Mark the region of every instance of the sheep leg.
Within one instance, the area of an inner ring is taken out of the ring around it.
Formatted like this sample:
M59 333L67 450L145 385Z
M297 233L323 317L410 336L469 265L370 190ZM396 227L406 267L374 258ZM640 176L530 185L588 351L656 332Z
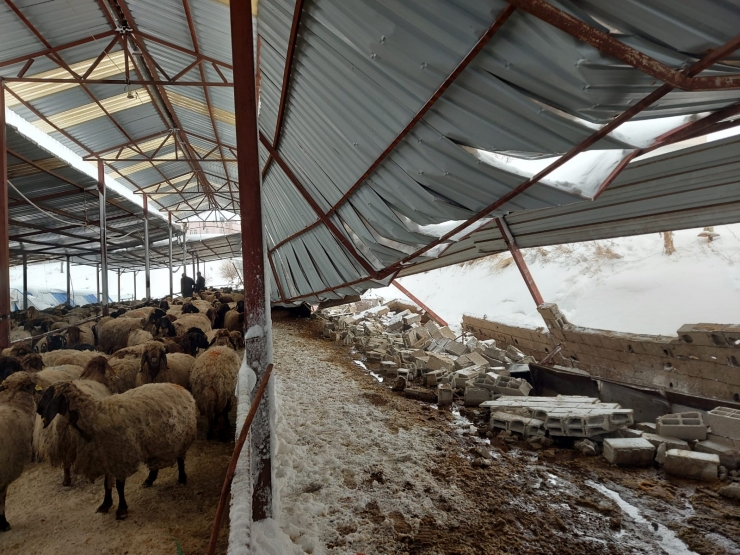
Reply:
M66 466L64 466L64 476L62 484L63 486L67 487L71 486L71 472L70 467Z
M146 488L151 487L154 483L158 476L158 469L150 469L149 475L143 483L142 486Z
M178 471L178 483L184 486L187 482L187 476L185 472L185 462L183 457L177 457Z
M98 513L102 513L107 514L112 506L113 505L112 490L112 479L110 476L106 475L103 481L105 494L104 495L104 501L97 510Z
M5 516L5 505L7 489L7 486L0 491L0 532L4 532L9 530L10 526Z
M209 417L208 421L207 440L212 440L215 436L216 427L217 415L212 415L214 416Z
M116 487L119 499L119 504L116 513L116 520L125 520L128 515L128 506L125 499L125 495L124 491L125 487L125 480L120 480L116 479Z

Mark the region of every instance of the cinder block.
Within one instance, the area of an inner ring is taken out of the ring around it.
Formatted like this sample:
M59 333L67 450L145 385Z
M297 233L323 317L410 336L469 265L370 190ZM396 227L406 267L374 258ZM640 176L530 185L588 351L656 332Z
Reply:
M524 379L500 376L499 377L495 385L496 392L503 395L520 396L528 396L532 388L532 386Z
M667 450L674 449L690 450L689 444L685 441L679 438L667 437L651 433L644 433L642 437L658 448L661 444L665 444Z
M462 355L457 358L454 363L456 369L463 369L467 367L474 366L475 365L468 355Z
M673 437L686 440L705 440L707 436L707 427L703 420L701 412L686 412L664 415L658 418L656 422L658 436Z
M740 440L740 410L731 409L726 407L717 407L705 415L706 420L706 424L710 426L713 434L727 437L733 439Z
M437 330L432 331L432 337L436 339L445 338L451 340L456 340L456 335L448 326L444 326L436 329Z
M444 369L450 371L454 370L454 362L452 359L445 355L434 353L429 353L429 360L426 367L430 370L435 370Z
M466 353L466 349L465 345L457 341L449 341L445 346L445 350L449 353L456 356L461 356Z
M491 393L488 389L469 386L465 388L464 397L464 402L465 406L478 406L482 403L491 399Z
M655 447L650 442L643 438L605 438L603 444L603 453L605 458L610 462L619 466L648 466L652 464L655 452Z
M515 361L519 361L526 356L525 354L513 345L509 345L506 350L506 355L511 359Z
M720 459L720 464L731 470L739 469L740 465L740 452L733 447L712 441L707 440L705 441L697 442L695 445L694 450L698 452L714 454L718 455Z
M676 476L701 480L706 481L714 481L718 479L718 467L720 463L719 456L715 454L688 451L684 450L671 449L666 452L666 456L663 468L666 473Z
M437 403L440 407L444 406L448 406L452 404L453 398L453 392L451 386L448 384L439 384L437 390L438 401Z

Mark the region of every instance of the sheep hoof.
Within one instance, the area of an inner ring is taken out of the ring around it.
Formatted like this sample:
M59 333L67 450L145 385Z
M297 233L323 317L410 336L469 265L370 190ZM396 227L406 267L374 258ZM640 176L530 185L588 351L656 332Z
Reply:
M111 508L111 504L108 504L104 502L101 506L99 506L96 512L98 513L107 514Z
M3 514L0 518L0 532L4 532L10 530L11 527L6 519L5 515Z
M116 512L116 520L124 520L127 518L128 514L127 507L122 509L120 506Z

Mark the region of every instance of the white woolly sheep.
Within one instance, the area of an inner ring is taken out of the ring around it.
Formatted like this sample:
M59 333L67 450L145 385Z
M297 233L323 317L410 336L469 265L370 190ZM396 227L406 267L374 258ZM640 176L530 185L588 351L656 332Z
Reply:
M127 347L132 347L137 345L141 345L153 340L153 336L149 331L141 330L134 330L129 334L127 342Z
M5 505L8 486L20 476L26 463L31 459L31 444L34 422L34 404L33 393L36 387L31 384L26 384L21 387L11 388L7 379L0 387L0 533L10 529L5 513Z
M208 317L203 314L197 313L193 314L183 314L182 316L178 317L174 324L177 335L184 335L191 327L196 327L200 329L205 333L212 330L211 322Z
M195 439L197 426L197 409L192 396L183 388L174 384L150 384L99 400L85 393L75 383L63 383L49 387L40 401L38 410L47 426L57 415L66 416L74 426L74 431L84 439L79 445L73 470L92 480L104 475L115 478L119 501L115 518L124 520L129 514L124 492L126 478L136 473L141 464L145 463L151 472L143 484L146 488L152 486L160 468L178 465L178 483L185 484L187 479L184 466L186 452ZM111 482L104 480L105 497L97 512L108 513L113 503Z
M190 374L195 361L194 357L181 353L167 354L165 346L157 342L150 342L143 354L141 360L141 369L136 378L136 387L149 383L175 383L187 389L190 389Z
M213 439L216 433L219 419L223 419L225 427L229 427L228 415L234 398L238 373L241 362L239 357L234 350L228 347L212 347L199 356L196 360L191 373L191 389L199 410L208 419L208 426L207 439Z
M121 317L108 322L98 329L98 339L100 351L109 354L127 346L128 336L133 332L144 328L146 321L144 318L125 318Z
M80 351L73 349L63 349L40 354L45 366L56 366L69 364L83 367L93 358L99 354L93 351Z
M156 309L156 307L142 307L142 308L129 311L123 314L121 317L128 318L140 318L147 319Z
M37 417L33 434L33 446L37 460L41 461L46 460L53 466L63 468L63 486L71 486L71 468L75 461L80 437L70 430L69 421L63 418L55 419L51 425L44 427L41 417ZM101 399L111 395L109 389L99 381L92 379L77 379L73 381L81 390L97 399ZM28 374L29 378L41 389L50 385L37 374ZM70 380L60 380L53 383L57 383Z

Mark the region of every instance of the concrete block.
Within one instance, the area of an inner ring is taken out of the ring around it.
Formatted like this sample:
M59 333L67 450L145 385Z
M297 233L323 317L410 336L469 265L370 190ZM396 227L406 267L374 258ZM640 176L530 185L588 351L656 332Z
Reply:
M412 314L414 313L406 315L402 318L404 324L409 326L416 323L420 323L422 318L420 314Z
M717 407L705 415L706 424L710 426L713 434L722 436L737 440L740 440L740 410L732 409L725 407Z
M496 382L495 387L496 392L503 395L514 396L528 396L532 388L532 387L526 380L515 378L500 376Z
M439 326L434 321L430 319L423 325L432 336L435 332L439 330Z
M511 360L518 361L524 358L526 355L518 349L512 345L509 345L506 350L506 354Z
M414 360L417 366L420 370L424 370L427 369L427 365L429 360L429 356L415 356Z
M479 367L470 367L454 372L452 379L452 386L456 389L461 389L467 387L468 383L471 382L482 373L482 369Z
M456 369L461 369L472 366L477 365L466 355L462 355L457 358L454 363Z
M642 437L658 448L662 444L666 444L666 449L677 449L690 450L689 444L685 441L679 438L667 437L651 433L643 433Z
M429 360L427 363L427 369L432 370L444 369L450 371L454 370L454 360L449 357L445 355L434 353L429 353Z
M653 422L640 422L636 424L636 428L644 432L649 433L655 434L657 431L657 425Z
M361 315L366 316L372 316L378 318L385 315L389 313L389 307L382 305L368 309L361 313Z
M436 329L432 333L432 338L437 339L445 338L451 340L455 340L457 336L455 334L448 326L444 326Z
M405 310L402 312L400 312L390 317L386 325L386 331L390 332L400 330L403 328L404 323L403 318L411 313L409 312L411 311Z
M444 406L448 406L452 404L453 398L453 392L451 386L448 384L439 384L437 387L437 394L438 398L437 403L440 407Z
M516 414L508 412L498 411L494 411L491 415L489 426L490 430L497 429L502 429L528 436L544 435L545 431L543 427L544 423L543 421L524 414Z
M379 364L381 364L381 369L385 370L383 371L392 370L398 368L398 364L394 361L383 361Z
M424 380L428 386L434 386L438 385L440 379L445 376L447 372L444 370L437 370L426 373L424 377Z
M652 464L655 453L655 447L650 442L643 438L605 438L603 444L603 453L605 458L610 462L619 466L648 466Z
M465 343L466 349L468 353L472 353L475 352L478 347L478 342L477 338L473 337L472 337L465 341Z
M465 345L457 341L449 341L445 346L445 351L453 355L457 356L461 356L466 353L466 349Z
M714 454L718 455L720 459L720 464L731 470L735 470L740 468L740 452L733 447L712 441L708 440L697 442L694 447L694 450L698 452Z
M706 481L714 481L718 479L718 467L720 463L719 456L715 454L696 452L684 450L672 449L667 451L663 469L667 473L676 476L701 480Z
M465 406L478 406L482 403L491 399L491 393L488 389L469 386L465 388L464 397L464 402Z
M385 354L385 353L379 351L373 350L372 350L365 352L367 360L373 362L380 362Z
M475 366L488 366L489 364L488 360L480 354L476 352L471 352L465 355Z
M665 415L658 418L656 423L658 436L673 437L686 440L706 440L707 436L707 427L700 412L685 412Z
M724 487L723 487L718 490L719 495L731 499L736 500L740 500L740 483L733 483L729 485Z

